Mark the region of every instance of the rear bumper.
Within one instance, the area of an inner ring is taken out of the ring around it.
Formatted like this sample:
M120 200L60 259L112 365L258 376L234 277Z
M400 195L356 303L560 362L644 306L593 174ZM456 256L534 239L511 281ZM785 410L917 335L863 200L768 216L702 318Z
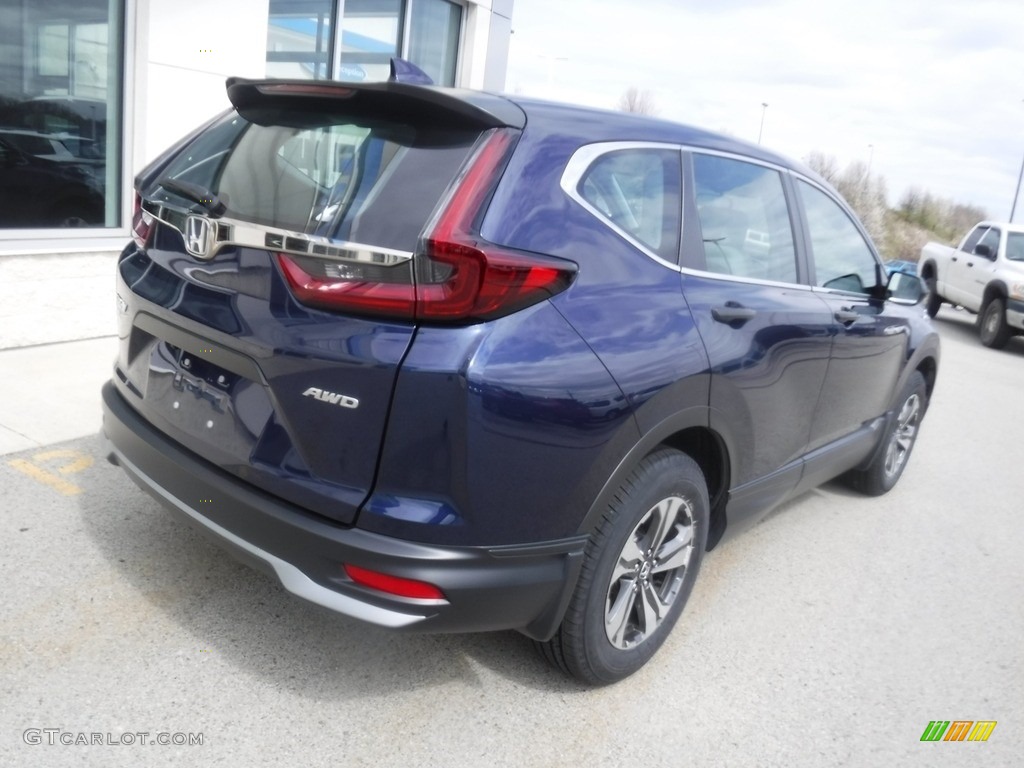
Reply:
M110 445L110 456L136 483L180 517L248 563L274 576L293 594L348 616L384 627L434 632L460 632L516 629L536 639L548 639L557 628L577 579L586 537L506 547L447 547L411 542L340 525L259 490L188 452L139 418L109 381L103 388L103 428ZM394 597L354 584L343 572L344 563L434 584L444 592L445 600L428 600Z

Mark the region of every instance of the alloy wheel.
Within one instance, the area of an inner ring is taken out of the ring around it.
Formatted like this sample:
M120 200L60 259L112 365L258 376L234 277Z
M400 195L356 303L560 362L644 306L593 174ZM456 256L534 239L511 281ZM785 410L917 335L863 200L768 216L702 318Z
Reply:
M921 412L921 398L915 393L905 401L900 411L887 449L885 461L885 472L887 476L893 476L899 473L906 461L915 440Z
M627 538L612 572L605 601L605 629L609 642L620 650L634 648L652 635L667 615L681 587L694 550L695 535L693 512L689 502L681 496L670 496L658 502L643 516Z

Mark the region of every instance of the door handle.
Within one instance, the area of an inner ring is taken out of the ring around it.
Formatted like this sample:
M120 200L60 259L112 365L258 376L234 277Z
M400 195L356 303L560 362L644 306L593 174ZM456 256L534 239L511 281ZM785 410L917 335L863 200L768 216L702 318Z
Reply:
M712 315L715 320L726 324L737 323L741 324L753 318L757 314L756 310L744 307L736 302L731 301L722 306L712 308Z
M850 308L843 308L834 312L834 318L842 324L847 325L854 323L860 316L860 314Z
M967 262L967 266L969 267L973 267L974 265L974 263L972 262Z
M956 256L952 256L951 259L951 261L955 262L958 261L958 257Z

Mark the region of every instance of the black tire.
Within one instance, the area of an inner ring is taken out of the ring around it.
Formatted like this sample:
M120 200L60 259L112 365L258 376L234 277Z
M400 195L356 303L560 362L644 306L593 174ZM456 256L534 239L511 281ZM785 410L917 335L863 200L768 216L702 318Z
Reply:
M988 302L979 314L977 321L980 341L984 346L996 349L1004 348L1013 334L1011 327L1006 323L1005 306L1002 297L995 297Z
M929 317L934 318L938 312L942 302L942 297L938 294L936 282L935 278L927 278L925 282L927 289L927 294L924 303L926 312Z
M674 450L662 449L644 459L622 484L588 542L579 580L560 627L551 641L536 644L544 657L561 670L591 685L610 684L631 675L646 663L664 642L682 611L695 583L706 545L709 517L708 493L703 473L691 458ZM670 559L674 567L665 567Z
M927 389L924 377L920 372L915 371L908 380L898 398L895 413L876 455L870 464L863 470L848 473L845 479L855 489L867 495L880 496L894 487L902 475L908 462L919 432L922 419L927 409Z

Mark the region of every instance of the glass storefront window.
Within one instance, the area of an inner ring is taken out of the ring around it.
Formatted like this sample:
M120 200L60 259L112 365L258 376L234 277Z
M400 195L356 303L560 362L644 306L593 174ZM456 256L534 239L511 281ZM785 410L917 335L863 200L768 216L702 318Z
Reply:
M120 169L121 143L122 3L117 0L54 0L45 4L25 0L0 0L0 225L0 229L68 227L115 227L120 225Z
M270 4L267 47L267 76L295 79L325 79L330 71L334 0L271 0Z
M458 46L462 22L462 7L447 0L415 0L412 6L408 57L439 85L455 85Z
M341 37L342 44L340 69L336 76L339 80L372 81L386 80L390 73L390 59L401 54L400 36L402 12L402 0L345 0Z
M450 0L278 0L271 0L267 46L267 76L303 79L331 77L338 80L359 81L382 81L389 76L390 58L400 55L421 68L439 85L455 85L459 46L464 11L463 6ZM341 23L337 23L337 8L342 12ZM336 57L334 46L340 42L340 50Z

